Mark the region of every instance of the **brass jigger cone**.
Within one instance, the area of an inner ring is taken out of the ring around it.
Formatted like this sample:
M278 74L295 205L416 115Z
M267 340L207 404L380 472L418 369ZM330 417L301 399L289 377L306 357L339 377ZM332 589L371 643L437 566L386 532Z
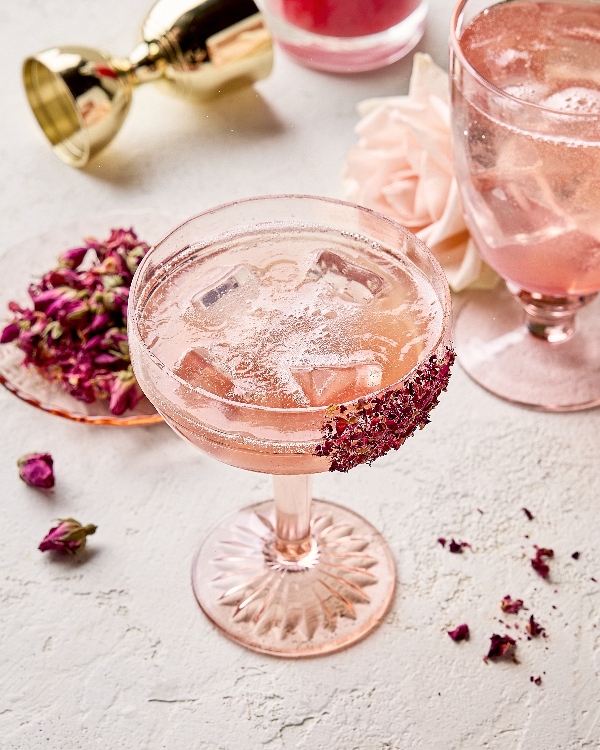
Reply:
M27 97L37 120L58 157L72 166L82 167L109 143L119 130L128 112L134 86L153 80L178 95L207 99L233 86L250 84L267 76L271 70L273 57L271 36L253 0L159 0L149 12L141 28L141 40L128 59L116 59L105 53L87 47L67 46L51 48L24 61L23 76Z

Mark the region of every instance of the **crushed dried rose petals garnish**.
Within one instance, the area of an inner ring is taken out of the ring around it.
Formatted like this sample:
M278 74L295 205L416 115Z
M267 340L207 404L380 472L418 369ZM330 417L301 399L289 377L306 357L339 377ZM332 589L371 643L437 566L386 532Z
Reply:
M571 556L574 560L578 560L580 555L580 552L576 551Z
M528 520L530 520L530 521L534 519L534 516L533 515L527 508L523 507L522 510L525 514Z
M523 607L523 601L519 599L514 600L508 595L502 598L500 605L502 610L507 613L514 614L518 613Z
M447 632L451 639L458 642L458 641L469 640L470 636L469 628L467 624L461 624L455 629Z
M53 459L51 455L47 453L34 453L27 454L18 459L19 475L22 480L27 484L36 488L49 489L54 488L55 480L53 469Z
M48 380L59 382L64 390L76 399L88 403L101 399L109 399L111 413L118 415L134 407L143 397L132 370L126 331L127 309L131 281L139 263L149 249L148 244L139 240L133 229L114 229L104 243L88 237L82 246L68 250L60 255L58 266L45 274L39 282L31 284L28 291L33 305L32 309L10 301L8 306L13 317L0 334L0 343L13 343L26 354L22 365L35 368Z
M440 393L446 390L455 354L448 348L442 360L433 355L415 371L412 377L399 388L390 389L373 396L361 398L348 406L333 405L328 408L322 434L323 440L315 449L315 455L331 459L329 471L347 472L351 468L364 463L369 464L391 450L396 450L419 428L423 428L429 421L429 413L437 404Z
M437 539L437 543L438 543L443 547L445 547L446 543L446 538L441 537Z
M516 646L516 641L508 635L501 636L497 634L493 634L491 637L491 643L486 659L497 659L512 655L513 651Z
M545 629L536 622L532 614L529 619L528 623L526 627L527 632L533 637L539 636L545 632Z
M50 530L39 545L38 549L44 552L51 550L74 554L85 547L87 536L94 534L97 528L94 524L89 524L83 527L77 520L70 518L65 519L60 519L58 525L50 529Z
M541 548L536 547L536 553L535 557L531 559L531 564L533 568L541 577L545 579L548 577L550 569L544 559L545 558L552 558L554 555L553 549Z
M471 545L469 543L462 541L458 542L453 539L451 539L449 546L449 552L456 554L461 554L464 548L471 548Z
M541 676L539 676L535 678L532 676L530 676L530 681L534 683L539 686L542 682L542 680Z

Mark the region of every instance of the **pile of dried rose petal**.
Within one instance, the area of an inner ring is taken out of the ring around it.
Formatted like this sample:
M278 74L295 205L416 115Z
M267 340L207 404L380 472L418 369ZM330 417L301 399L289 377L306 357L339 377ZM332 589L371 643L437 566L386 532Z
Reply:
M143 396L134 376L130 360L126 328L128 298L133 275L149 247L145 242L139 241L133 229L113 229L105 242L87 238L82 246L61 253L57 267L46 273L38 283L31 284L28 291L34 307L22 307L14 301L8 304L13 317L0 334L0 343L14 342L25 354L23 365L35 367L47 379L59 382L66 391L76 399L88 403L108 398L110 413L118 415L135 406Z

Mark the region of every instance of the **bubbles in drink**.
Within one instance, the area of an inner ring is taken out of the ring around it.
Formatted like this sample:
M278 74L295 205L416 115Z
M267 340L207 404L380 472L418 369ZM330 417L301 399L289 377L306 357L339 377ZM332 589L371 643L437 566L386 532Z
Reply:
M279 227L214 240L209 257L187 257L184 265L172 270L146 314L147 344L166 367L173 370L189 387L234 401L275 408L300 408L346 402L397 382L418 364L424 348L429 350L441 332L440 304L429 283L408 260L394 258L384 249L371 247L366 240L339 235L332 230L283 229Z
M600 91L580 86L570 86L564 89L559 90L544 98L540 98L539 103L543 106L556 110L568 113L580 114L585 113L596 114L600 114Z

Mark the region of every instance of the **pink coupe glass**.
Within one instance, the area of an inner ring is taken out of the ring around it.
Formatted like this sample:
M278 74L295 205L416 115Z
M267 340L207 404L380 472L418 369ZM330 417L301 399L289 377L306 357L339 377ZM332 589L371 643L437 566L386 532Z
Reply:
M404 228L369 210L332 200L303 196L275 196L232 203L194 217L173 231L146 255L133 281L129 308L129 334L132 360L139 384L166 422L180 435L212 457L239 468L273 474L274 498L235 511L208 533L193 562L193 588L199 604L211 621L232 639L256 651L294 658L336 651L360 639L380 623L393 599L396 567L386 542L370 523L351 510L323 500L312 500L311 475L333 469L345 471L398 447L416 428L424 426L441 390L445 389L453 356L450 347L450 299L443 272L427 248ZM364 321L388 321L401 339L406 333L411 342L389 367L403 377L386 383L386 371L364 350L350 355L336 353L340 346L352 350L351 320L359 321L359 335L369 342L374 334ZM415 291L414 304L396 297L396 281ZM256 394L272 366L278 371L266 389ZM298 357L291 370L282 359ZM326 344L318 354L313 339ZM213 343L198 347L198 336ZM338 326L341 313L351 316ZM284 379L287 389L275 393ZM401 312L387 316L387 308Z

